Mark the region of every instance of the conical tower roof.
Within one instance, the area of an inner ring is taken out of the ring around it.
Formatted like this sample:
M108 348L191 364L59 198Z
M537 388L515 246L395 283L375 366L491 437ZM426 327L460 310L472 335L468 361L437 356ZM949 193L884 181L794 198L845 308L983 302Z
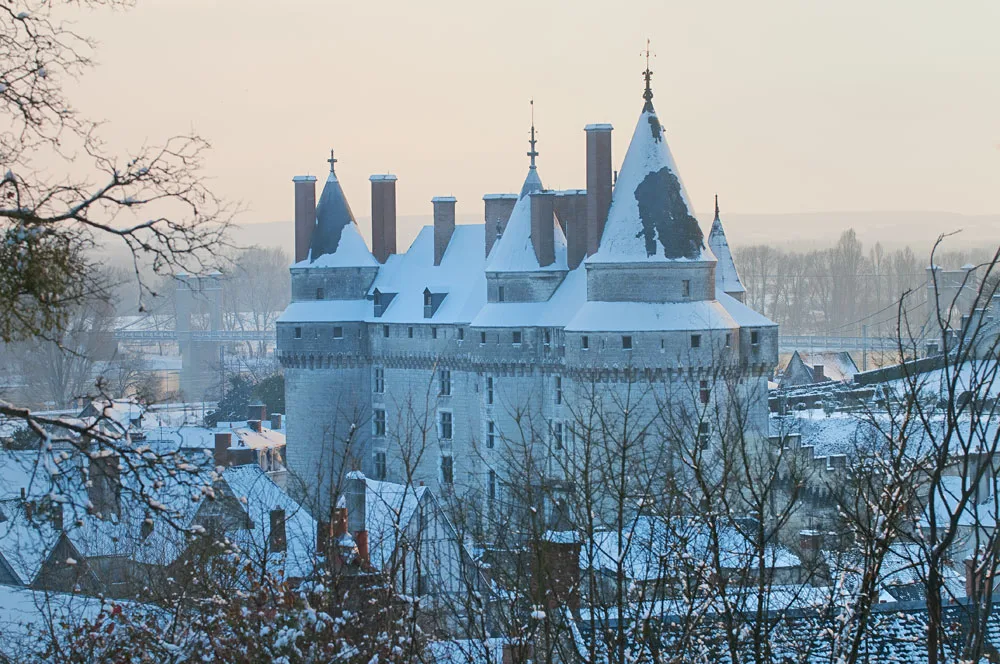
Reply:
M715 197L715 215L708 241L708 245L717 260L715 275L717 290L724 292L731 295L745 293L746 290L740 279L722 224L719 211L718 196Z
M316 226L312 235L309 256L309 263L321 267L354 267L377 266L378 262L370 252L361 234L352 211L333 168L336 161L331 152L331 169L318 202L316 212Z
M523 185L521 192L502 235L496 241L487 258L486 272L525 272L559 270L567 270L567 245L565 235L557 221L553 221L554 262L543 267L539 264L531 238L531 194L544 191L536 168L532 165Z
M652 92L648 82L652 74L647 69L645 102L615 185L605 227L597 253L588 258L586 262L605 263L690 260L697 261L713 260L711 253L705 246L703 233L697 221L666 139L665 133L652 104Z

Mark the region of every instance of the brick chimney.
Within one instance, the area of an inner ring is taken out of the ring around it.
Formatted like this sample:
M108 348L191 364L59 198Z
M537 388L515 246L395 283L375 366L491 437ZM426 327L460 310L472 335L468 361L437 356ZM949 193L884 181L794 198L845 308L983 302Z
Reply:
M247 408L247 421L251 420L266 421L268 417L267 408L265 404L250 404Z
M283 415L280 413L272 413L270 417L270 428L273 430L278 430L282 429L283 425Z
M105 517L112 515L119 515L121 506L120 502L121 484L119 458L116 453L90 460L90 483L88 487L88 498L93 507L93 511Z
M551 192L540 192L530 194L531 231L530 231L533 248L540 267L545 267L552 264L555 260L554 251L554 206L555 194Z
M273 552L284 552L287 546L286 527L286 514L284 509L277 508L270 511L269 550Z
M813 378L814 383L824 382L826 380L825 373L825 369L824 365L820 364L814 364L812 368Z
M567 240L567 258L569 270L575 269L587 254L587 195L586 190L566 190L556 192L555 207L556 216L562 228Z
M316 178L312 176L295 176L293 180L295 192L294 197L295 218L294 231L294 262L299 262L307 259L312 235L316 221L316 197L315 188Z
M229 449L232 444L232 432L215 432L214 461L214 465L219 466L226 467L230 465L230 458Z
M368 536L366 524L366 503L367 481L365 475L359 471L353 471L346 476L346 496L348 532L353 536L358 548L359 560L363 567L367 567L369 563Z
M498 230L501 235L505 229L518 198L517 194L488 194L483 196L485 212L485 251L488 256L498 236Z
M371 188L372 228L372 254L381 263L385 263L389 255L396 254L396 186L397 176L389 174L370 176Z
M248 420L247 423L248 428L258 433L262 433L262 421L258 419Z
M534 654L533 643L519 641L515 642L507 641L502 645L502 664L527 664L533 660Z
M457 199L453 197L436 197L432 198L434 225L434 265L439 266L455 229L455 223L456 215L455 210Z
M536 543L537 549L533 559L535 569L532 575L532 586L535 596L535 601L549 610L557 609L564 606L575 612L580 607L580 575L579 558L581 545L574 531L550 532L545 538Z
M585 127L586 136L587 220L587 256L595 254L599 247L612 197L612 169L611 136L613 128L611 124L590 124Z

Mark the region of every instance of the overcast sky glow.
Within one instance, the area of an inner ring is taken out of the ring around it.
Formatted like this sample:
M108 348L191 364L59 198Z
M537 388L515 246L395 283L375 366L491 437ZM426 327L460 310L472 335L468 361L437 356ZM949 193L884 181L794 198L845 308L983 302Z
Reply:
M944 3L928 0L632 2L515 0L488 3L466 0L377 1L141 0L133 11L85 14L78 29L99 39L99 67L84 78L74 99L88 115L108 120L105 137L118 150L193 129L214 143L209 167L217 192L248 207L243 223L289 219L292 214L292 175L310 173L323 177L330 147L337 150L338 171L357 216L368 214L368 175L388 171L397 174L399 214L427 214L432 195L456 195L460 213L481 214L483 193L517 191L525 174L530 97L535 99L540 174L548 188L584 187L584 124L610 121L615 127L615 164L619 165L642 105L641 51L647 36L652 39L655 103L695 207L706 214L717 191L727 210L746 213L852 210L938 210L973 214L996 213L1000 168L1000 3L990 0Z

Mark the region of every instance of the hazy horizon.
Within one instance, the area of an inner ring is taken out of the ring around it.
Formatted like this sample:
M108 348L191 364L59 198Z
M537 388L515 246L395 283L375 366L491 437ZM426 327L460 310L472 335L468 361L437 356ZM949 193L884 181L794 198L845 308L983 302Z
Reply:
M432 195L457 195L459 215L481 215L483 193L517 191L525 173L530 98L535 100L542 180L550 188L584 186L584 125L594 121L614 124L614 167L620 164L641 107L642 46L652 38L655 102L699 218L709 215L715 192L729 216L862 210L978 215L1000 213L995 194L1000 165L1000 45L993 32L1000 21L1000 5L984 1L949 7L930 2L773 3L767 10L737 2L607 5L595 2L474 4L437 0L422 4L298 2L275 11L272 4L233 1L149 0L126 12L82 12L77 29L98 39L97 66L71 87L76 104L88 115L108 120L102 134L116 152L194 129L214 143L207 172L218 193L247 207L237 222L247 225L291 218L293 175L325 175L330 147L337 149L339 176L359 219L369 211L368 175L388 171L397 174L399 215L429 215ZM737 237L742 233L735 218L727 230ZM807 236L829 229L799 228Z

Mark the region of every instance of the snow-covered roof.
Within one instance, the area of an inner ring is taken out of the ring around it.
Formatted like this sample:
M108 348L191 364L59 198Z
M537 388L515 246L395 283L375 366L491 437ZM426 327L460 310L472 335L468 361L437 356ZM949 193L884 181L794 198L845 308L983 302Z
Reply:
M589 263L614 263L683 260L714 261L713 253L705 246L703 233L697 221L666 139L664 130L651 103L647 102L637 124L615 185L606 223L598 252L585 260Z
M577 312L565 329L570 332L667 331L733 329L740 327L720 301L704 300L698 301L657 303L637 302L605 302L587 301Z
M708 246L716 258L717 262L715 276L717 290L726 293L745 293L746 289L740 279L720 218L717 198L715 216L708 239Z
M567 270L567 248L566 239L561 227L553 216L555 261L546 266L541 266L535 253L531 235L531 193L541 192L541 184L540 179L536 184L531 181L534 174L537 180L536 170L530 168L522 192L512 211L505 229L493 246L487 259L486 272L530 272Z
M331 170L316 208L316 222L311 239L308 259L297 264L293 267L373 267L379 264L369 250L361 234L336 174Z
M0 501L0 513L4 517L0 522L0 555L24 586L33 583L44 562L62 534L53 527L50 521L37 518L30 518L25 511L23 503L18 499Z
M423 227L406 253L390 256L369 290L370 297L376 289L383 293L397 293L380 317L375 318L373 304L368 301L366 321L378 323L468 323L486 301L486 283L484 270L484 237L482 225L456 225L440 264L434 266L434 230L432 226ZM424 318L423 293L428 287L435 294L447 294L431 318Z
M282 314L277 318L277 323L294 322L306 323L335 321L352 322L366 321L372 314L372 303L364 298L355 300L311 300L291 302Z
M717 291L716 296L717 300L737 323L740 327L777 327L778 324L727 294L726 293Z

